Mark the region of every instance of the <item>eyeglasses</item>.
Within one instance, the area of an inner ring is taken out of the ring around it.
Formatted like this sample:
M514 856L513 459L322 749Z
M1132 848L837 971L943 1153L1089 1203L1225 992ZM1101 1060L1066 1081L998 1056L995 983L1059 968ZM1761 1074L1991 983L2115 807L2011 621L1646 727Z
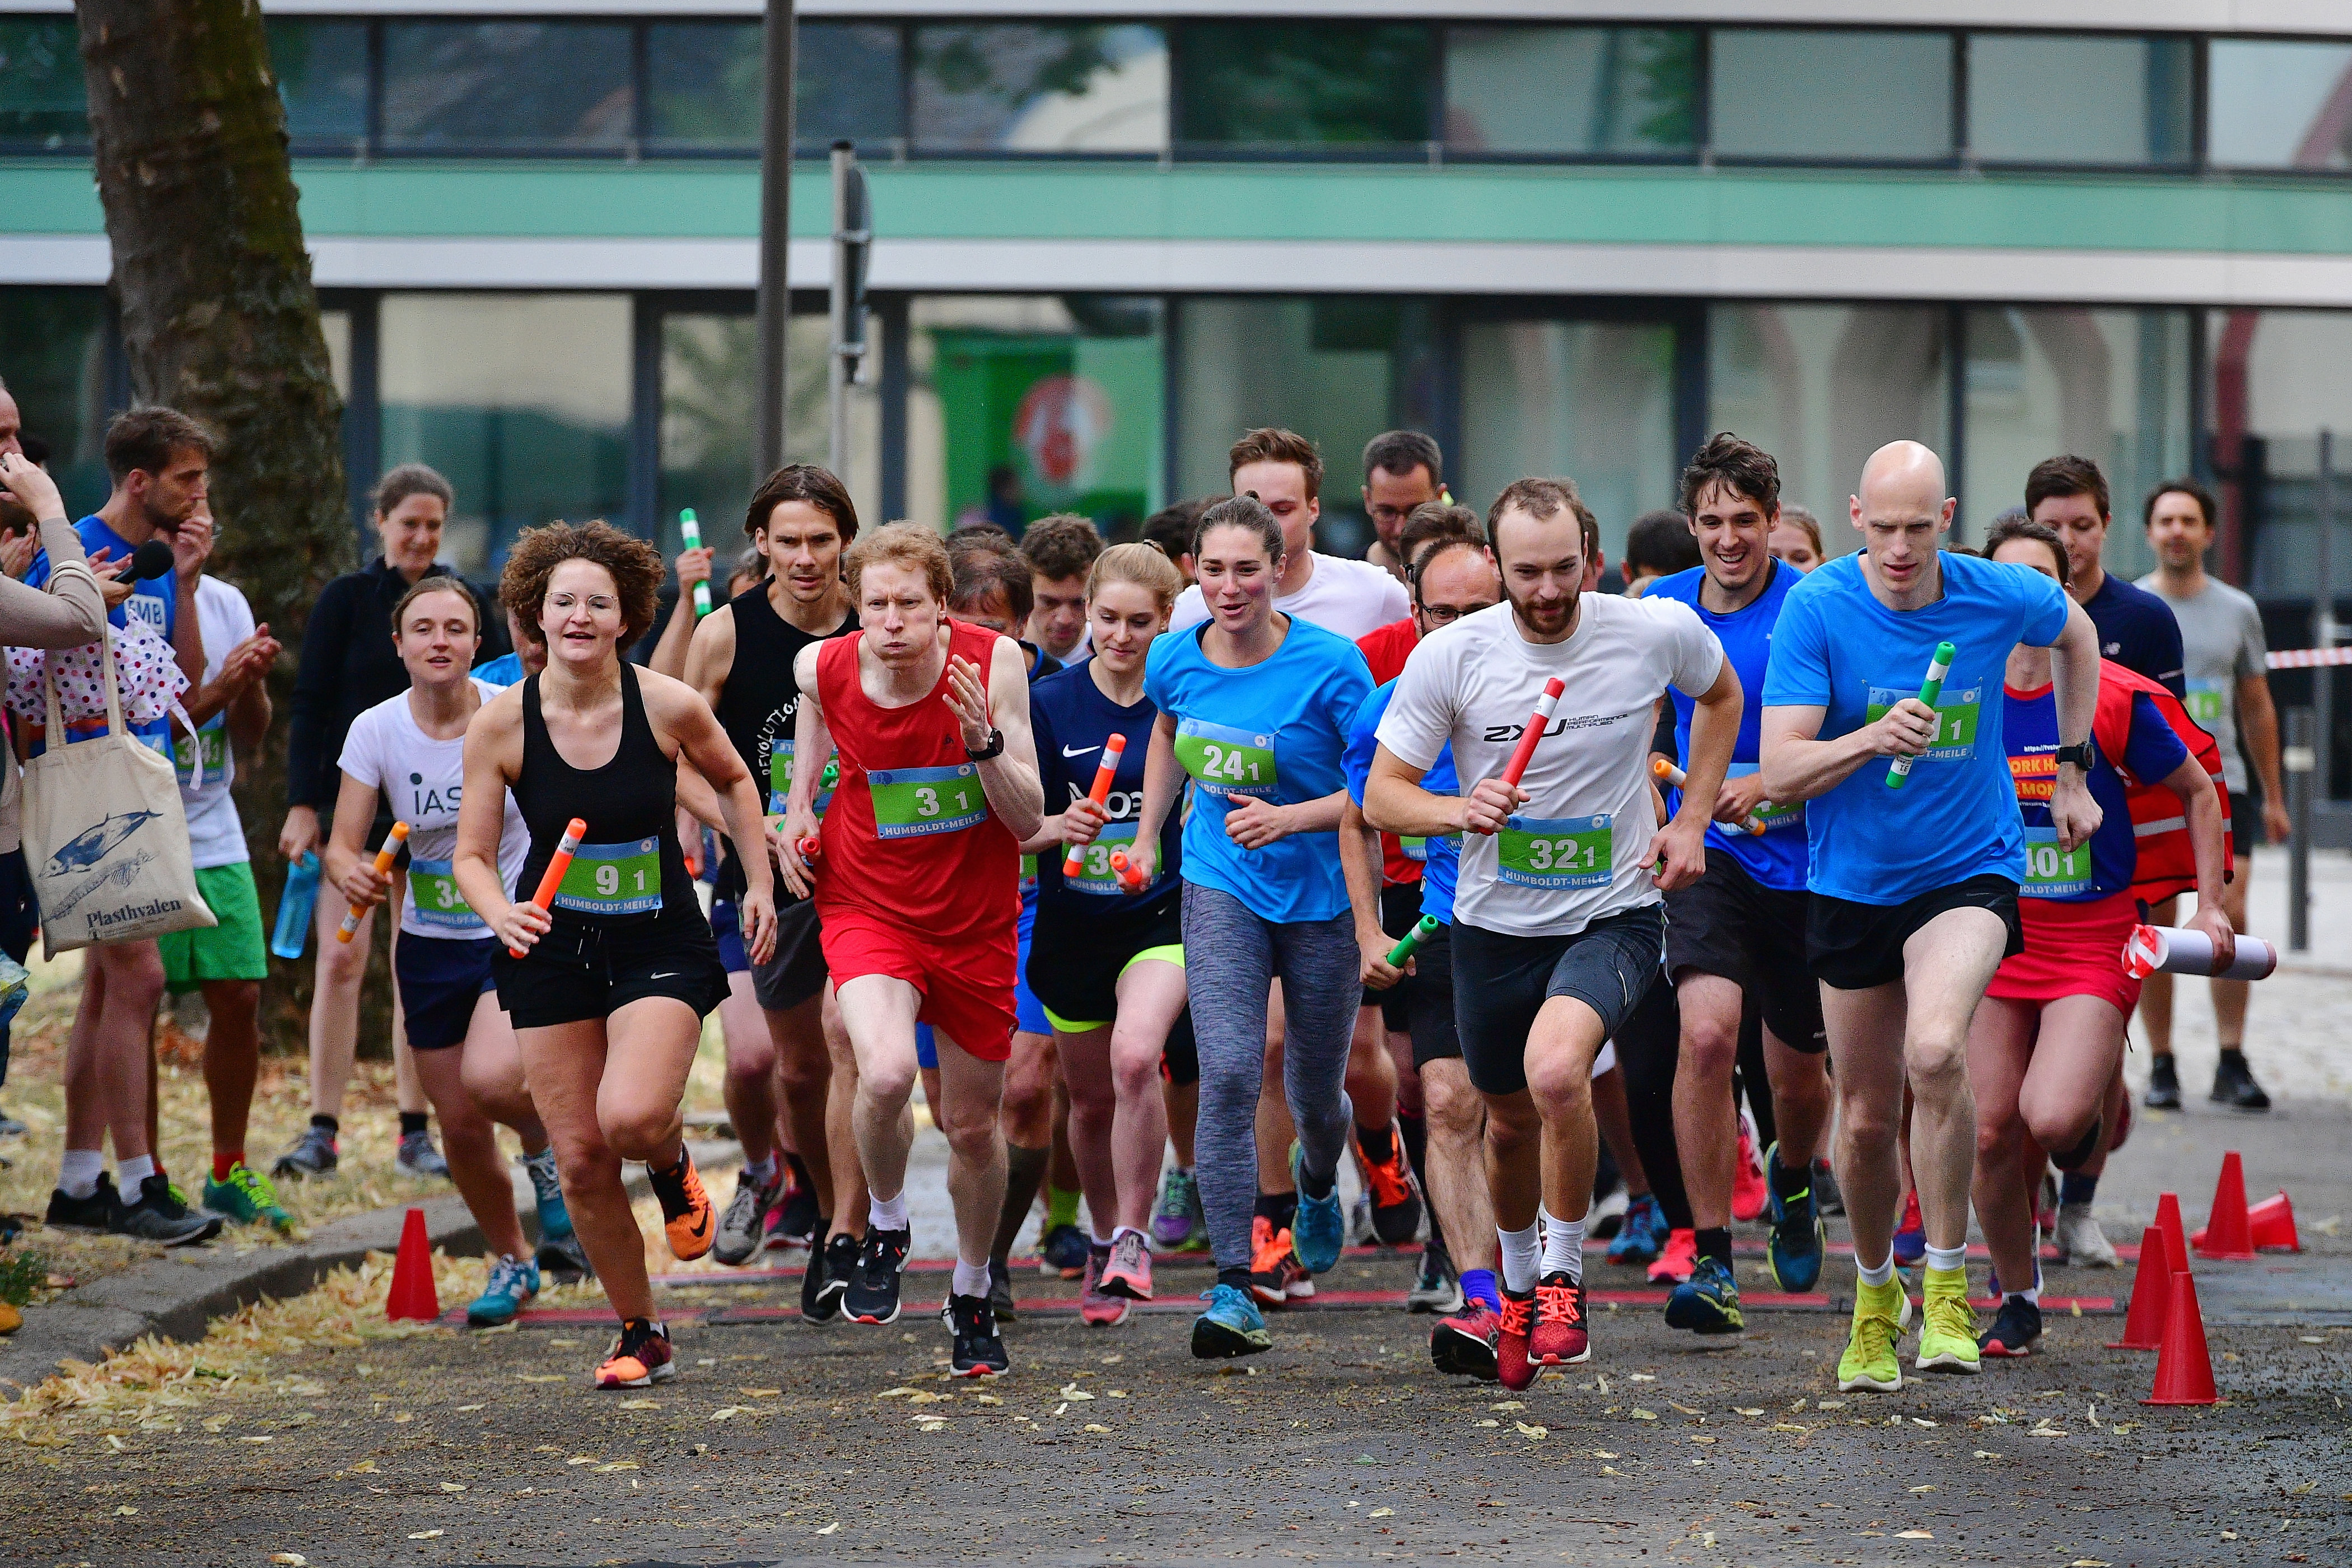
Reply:
M1445 625L1462 617L1493 606L1489 603L1475 603L1465 605L1423 604L1418 607L1420 613L1433 625Z

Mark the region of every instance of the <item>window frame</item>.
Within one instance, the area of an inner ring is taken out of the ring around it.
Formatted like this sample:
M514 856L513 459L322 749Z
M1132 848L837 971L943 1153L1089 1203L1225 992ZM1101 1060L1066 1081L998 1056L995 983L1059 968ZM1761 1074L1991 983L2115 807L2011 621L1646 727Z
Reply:
M2210 36L2184 29L2152 28L2129 31L2093 32L2007 26L1980 26L1959 29L1961 76L1957 79L1956 110L1960 121L1962 166L2001 174L2068 174L2174 176L2199 175L2209 172L2206 157L2207 62ZM2026 160L1981 156L1978 153L1968 94L1973 69L1970 44L1977 37L2034 37L2049 38L2122 38L2155 43L2184 41L2189 45L2188 149L2180 159L2165 162L2118 163L2092 160Z

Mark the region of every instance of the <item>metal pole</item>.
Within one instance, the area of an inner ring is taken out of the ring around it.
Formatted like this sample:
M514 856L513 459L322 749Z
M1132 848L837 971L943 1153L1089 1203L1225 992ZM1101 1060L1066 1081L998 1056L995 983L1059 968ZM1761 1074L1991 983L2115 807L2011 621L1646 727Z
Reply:
M781 467L785 459L789 403L787 378L791 303L789 281L790 192L794 150L794 0L767 0L763 35L764 87L761 197L760 266L757 301L756 479Z
M2337 637L2332 575L2332 552L2335 506L2332 432L2323 428L2318 435L2318 457L2315 495L2316 536L2314 564L2315 589L2312 646L2324 649L2335 647ZM2315 795L2323 801L2332 798L2333 669L2324 663L2313 668L2312 700L2315 730L2312 741L2315 761Z
M2312 837L2314 764L2312 710L2295 707L2285 713L2287 742L2282 755L2291 826L2288 899L2291 951L2301 952L2309 951L2309 862Z
M833 215L829 300L829 346L827 381L829 433L828 467L837 476L844 473L847 459L847 389L854 366L848 352L851 336L851 279L848 252L849 233L854 224L849 186L856 156L851 143L843 140L833 144L830 162Z

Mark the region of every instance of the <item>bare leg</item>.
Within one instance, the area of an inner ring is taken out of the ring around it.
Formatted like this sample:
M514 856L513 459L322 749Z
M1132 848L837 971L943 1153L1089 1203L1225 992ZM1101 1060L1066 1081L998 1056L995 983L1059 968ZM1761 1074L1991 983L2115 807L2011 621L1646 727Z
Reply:
M766 1012L763 1016L776 1063L776 1085L793 1148L811 1173L819 1211L830 1215L835 1206L835 1179L829 1154L829 1124L833 1067L824 1028L822 993L788 1010Z
M1977 1142L1972 1190L1974 1205L1997 1274L2009 1292L2031 1288L2037 1277L2032 1184L2025 1172L2040 1161L2042 1151L2032 1139L2018 1110L2018 1095L2032 1060L2041 1009L2033 1004L1990 997L1979 1007L1969 1034L1969 1068L1977 1114Z
M310 1110L313 1114L340 1117L356 1052L359 1006L375 910L369 910L348 944L335 940L346 906L328 889L322 889L316 914L318 946L309 1032Z
M210 1018L204 1051L203 1068L211 1115L212 1147L216 1155L243 1152L258 1070L257 1008L259 986L257 981L205 981L202 986Z
M2138 1010L2153 1056L2169 1058L2172 1054L2175 984L2173 975L2161 972L2149 975L2143 984ZM2176 896L2150 905L2149 922L2170 927L2179 923L2179 899ZM2251 871L2250 863L2236 866L2234 882L2242 885Z
M774 1127L778 1114L774 1087L779 1051L767 1019L759 1007L749 971L729 973L729 994L719 1008L726 1062L722 1091L724 1103L747 1163L761 1164L774 1153Z
M1779 1158L1783 1167L1792 1172L1807 1170L1820 1151L1831 1120L1832 1096L1825 1052L1800 1052L1780 1039L1768 1026L1764 1033L1765 1061L1778 1129Z
M94 944L86 950L84 990L68 1038L66 1070L67 1107L66 1149L100 1150L110 1133L117 1161L153 1154L149 1128L149 1079L153 1068L149 1032L163 984L163 964L154 941Z
M1188 1084L1166 1083L1163 1091L1171 1143L1177 1164L1186 1170L1193 1169L1196 1157L1194 1139L1200 1100L1200 1086L1198 1079Z
M910 984L887 976L869 974L856 977L839 988L842 1015L856 1060L858 1077L853 1109L853 1125L860 1163L874 1196L886 1202L902 1194L913 1130L910 1100L919 1070L914 1046L914 1027L921 996ZM933 1121L945 1130L943 1102L931 1106ZM995 1107L991 1106L991 1136L994 1135ZM943 1066L941 1100L945 1100Z
M536 1154L549 1147L549 1136L533 1102L523 1068L520 1046L506 1013L499 1007L495 993L485 993L477 1002L463 1046L463 1085L477 1107L493 1121L515 1130L525 1154Z
M957 1225L959 1262L970 1268L984 1268L1004 1196L1006 1157L1000 1125L1004 1064L982 1060L966 1051L943 1032L935 1029L944 1103L936 1113L950 1146L948 1184Z
M1738 1123L1731 1087L1737 1058L1743 998L1741 988L1730 979L1685 968L1675 973L1675 997L1681 1026L1678 1063L1674 1086L1674 1121L1682 1173L1696 1229L1727 1227L1738 1158Z
M1597 1130L1616 1160L1629 1195L1638 1195L1649 1191L1649 1182L1634 1140L1623 1071L1615 1066L1591 1080L1591 1094Z
M825 1110L824 1143L833 1180L828 1234L863 1237L869 1206L869 1194L856 1140L855 1112L859 1079L856 1058L838 1003L835 988L829 980L824 994L821 1022L832 1071Z
M1396 1115L1400 1096L1398 1069L1387 1048L1387 1033L1378 1008L1359 1008L1344 1081L1358 1126L1375 1129L1386 1128Z
M464 1081L466 1047L418 1051L415 1056L418 1076L438 1121L452 1179L494 1256L527 1258L530 1254L518 1220L512 1180L500 1154L491 1120L478 1104Z
M1426 1158L1431 1199L1454 1261L1459 1269L1496 1268L1495 1215L1482 1155L1486 1122L1485 1102L1471 1085L1461 1058L1433 1059L1420 1070L1428 1137Z
M1255 1125L1258 1162L1257 1192L1271 1195L1288 1195L1296 1190L1289 1173L1288 1150L1297 1133L1282 1089L1284 1064L1284 998L1278 976L1270 984L1267 1015L1267 1040Z
M404 1027L404 1010L396 984L393 994L394 1015L392 1030L398 1110L412 1115L428 1110L427 1096L416 1071L414 1056ZM390 889L384 909L396 912L387 916L392 921L388 941L394 956L402 936L395 913L404 906L405 868L396 867L390 873Z
M1148 960L1129 967L1117 983L1118 1014L1110 1028L1058 1037L1057 1044L1070 1095L1070 1140L1094 1223L1104 1231L1117 1226L1143 1230L1149 1223L1167 1131L1158 1069L1168 1030L1185 1005L1184 970L1161 960Z
M1939 1249L1965 1247L1975 1143L1975 1115L1968 1075L1967 1040L1970 1022L2001 956L2007 931L1998 916L1981 909L1955 909L1937 915L1905 943L1906 983L1905 1063L1915 1098L1911 1145L1927 1244Z

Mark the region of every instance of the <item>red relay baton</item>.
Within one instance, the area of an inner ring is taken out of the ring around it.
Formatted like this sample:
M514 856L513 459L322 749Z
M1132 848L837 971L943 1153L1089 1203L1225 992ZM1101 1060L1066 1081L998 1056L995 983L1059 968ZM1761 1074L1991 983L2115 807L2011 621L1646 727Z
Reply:
M821 857L822 842L818 836L809 835L795 840L795 847L804 861L813 862Z
M1097 806L1105 805L1127 742L1125 734L1114 733L1108 738L1103 749L1103 753L1087 798ZM1082 868L1084 846L1072 845L1066 855L1063 866L1063 874L1066 879L1077 876Z
M564 833L550 860L530 905L544 914L548 912L576 851L583 840L587 828L583 819L574 818L568 823ZM524 950L510 947L509 951L511 958L521 959L526 955Z
M1506 784L1517 787L1531 761L1533 752L1555 712L1558 702L1564 692L1564 681L1559 677L1548 679L1529 721L1501 776Z

